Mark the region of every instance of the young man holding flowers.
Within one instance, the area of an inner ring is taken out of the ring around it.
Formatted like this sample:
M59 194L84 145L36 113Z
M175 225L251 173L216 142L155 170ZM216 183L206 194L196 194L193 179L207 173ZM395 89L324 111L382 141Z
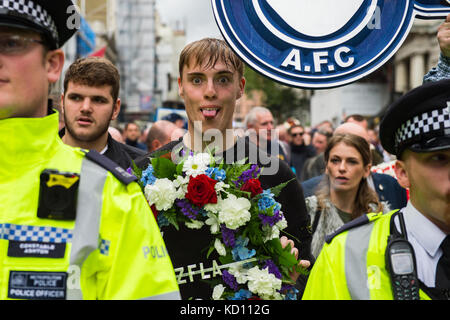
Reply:
M188 118L188 132L179 140L170 143L158 150L156 154L169 153L176 164L182 155L192 154L177 170L178 176L172 183L174 189L170 192L165 192L154 183L153 168L148 166L150 159L155 153L137 159L136 163L143 171L143 182L151 181L145 188L147 197L155 212L163 210L163 195L177 198L173 202L191 222L178 225L179 230L168 224L160 214L158 218L166 245L177 273L182 299L193 298L212 299L211 282L221 282L236 290L235 280L239 283L246 281L253 294L258 293L258 297L265 299L277 298L278 293L272 288L281 284L276 267L271 269L271 260L267 260L266 268L246 270L245 280L239 271L244 266L236 264L227 270L220 267L217 262L220 254L231 248L234 261L250 259L255 253L249 247L248 238L236 236L241 228L247 228L253 212L258 209L262 213L260 224L273 233L268 233L270 239L280 237L279 230L284 229L304 260L313 260L310 249L311 238L309 217L307 213L302 190L294 175L287 165L275 157L269 157L246 139L236 137L233 133L233 115L237 101L244 93L243 63L222 40L206 38L187 45L182 51L179 61L179 94L183 98ZM207 156L209 151L214 152L215 164L236 164L237 170L249 163L232 181L221 167L210 166L212 156ZM222 298L224 288L221 283L215 287L213 297ZM233 298L252 298L248 291L238 290ZM283 183L287 183L282 192L271 193L271 189ZM222 238L214 240L212 233L221 232ZM208 218L204 223L195 219L203 215ZM216 249L211 252L205 252L211 245ZM247 193L248 197L240 196L238 192ZM287 239L283 237L282 244L286 245ZM271 213L265 216L266 211ZM269 291L268 284L272 287Z

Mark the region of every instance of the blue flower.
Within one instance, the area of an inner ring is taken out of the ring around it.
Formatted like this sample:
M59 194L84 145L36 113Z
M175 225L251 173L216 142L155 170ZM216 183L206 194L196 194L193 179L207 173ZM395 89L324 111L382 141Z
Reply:
M261 197L258 201L258 206L259 210L264 212L265 211L273 207L274 205L274 211L278 211L281 209L281 205L273 199L274 195L274 194L271 193L269 188L268 190L264 190L262 194L261 193Z
M285 295L285 300L298 300L297 294L299 293L299 290L297 289L292 285L283 285L280 291L279 289L279 292L283 293L284 291Z
M156 179L153 174L154 170L151 164L147 167L147 169L143 171L142 172L142 176L140 180L144 185L145 186L148 184L152 185L155 183Z
M232 256L234 261L241 261L249 259L256 255L256 251L254 249L250 250L246 247L248 245L249 239L240 237L236 240L235 246L232 250Z
M225 180L226 176L226 174L225 170L216 168L208 167L205 172L207 176L217 181L221 181Z
M254 295L249 291L244 289L241 289L237 292L236 292L234 296L228 299L231 300L245 300L250 298Z
M157 219L157 223L160 228L165 226L169 226L170 225L169 221L165 215L161 213L159 215L158 213Z

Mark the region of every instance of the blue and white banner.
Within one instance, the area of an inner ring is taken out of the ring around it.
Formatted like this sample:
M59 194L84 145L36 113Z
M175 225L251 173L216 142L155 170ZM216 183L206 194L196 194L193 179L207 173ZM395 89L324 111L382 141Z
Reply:
M450 11L450 0L228 0L211 0L216 21L225 39L237 54L252 68L272 79L290 86L315 89L336 87L350 83L370 74L389 60L404 42L412 26L415 17L425 19L444 19Z

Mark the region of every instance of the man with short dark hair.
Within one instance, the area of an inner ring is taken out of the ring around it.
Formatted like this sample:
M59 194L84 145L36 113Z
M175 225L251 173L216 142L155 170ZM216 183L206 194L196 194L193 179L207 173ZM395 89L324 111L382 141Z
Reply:
M76 60L69 68L65 75L64 84L64 92L61 96L61 101L66 128L60 131L63 142L74 147L80 147L89 150L93 149L117 163L124 169L131 167L134 159L145 154L143 150L118 142L107 132L111 121L116 119L120 111L121 101L119 97L120 77L117 68L107 59L95 57L90 57Z
M139 139L141 135L141 131L139 125L133 122L130 122L125 125L123 136L124 134L125 142L126 144L135 148L138 148L142 150L147 151L147 148L145 144L139 142Z

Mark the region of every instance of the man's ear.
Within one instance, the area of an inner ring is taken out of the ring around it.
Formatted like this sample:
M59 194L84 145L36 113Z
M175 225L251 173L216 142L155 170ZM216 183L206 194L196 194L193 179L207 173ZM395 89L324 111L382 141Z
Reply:
M182 98L184 98L184 89L183 89L181 77L178 78L178 82L179 96Z
M64 52L60 49L56 49L58 50L54 50L47 52L45 59L45 66L49 83L53 83L57 82L61 74L64 64Z
M410 188L410 182L407 170L406 169L406 165L405 161L399 160L397 160L395 164L394 170L399 184L404 188Z
M240 80L239 85L240 91L239 91L237 96L236 99L239 99L243 96L245 88L246 81L244 77L243 76Z
M151 142L152 150L156 150L160 148L161 146L162 148L162 145L159 140L155 139Z
M121 102L120 98L117 98L117 100L113 107L113 111L112 115L111 120L115 120L118 116L120 112L121 106Z

